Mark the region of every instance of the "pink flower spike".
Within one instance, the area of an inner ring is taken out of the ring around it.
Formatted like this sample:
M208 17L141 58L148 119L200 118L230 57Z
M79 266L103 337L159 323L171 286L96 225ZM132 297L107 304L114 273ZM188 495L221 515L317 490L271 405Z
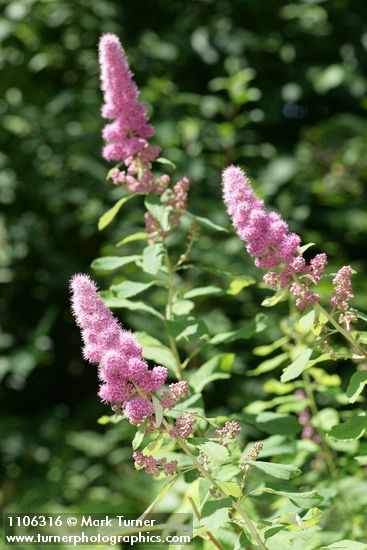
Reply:
M99 54L101 85L104 97L104 104L102 108L102 116L114 121L103 128L103 137L107 143L103 150L103 155L106 160L122 161L128 166L131 162L133 157L141 153L150 160L154 160L159 155L159 148L151 148L146 140L155 134L153 127L148 123L146 110L145 106L138 102L139 92L133 79L133 75L129 68L125 52L117 36L110 33L102 35L99 44Z

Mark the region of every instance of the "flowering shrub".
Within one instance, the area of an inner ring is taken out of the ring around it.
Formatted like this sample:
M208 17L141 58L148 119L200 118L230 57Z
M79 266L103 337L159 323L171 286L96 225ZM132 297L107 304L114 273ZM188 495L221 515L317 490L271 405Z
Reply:
M273 355L247 374L256 377L285 365L280 378L267 379L263 391L277 395L272 399L255 400L239 413L213 418L206 416L203 393L209 383L230 377L234 354L220 352L220 347L248 339L267 328L267 317L263 312L236 330L212 334L204 320L195 314L195 300L213 296L237 295L255 280L216 270L216 277L231 284L190 287L190 272L196 269L210 271L211 267L191 264L191 255L202 230L224 233L228 230L192 212L187 206L190 183L184 175L174 178L158 169L163 166L174 173L175 165L159 155L161 150L149 141L155 132L148 121L146 108L138 100L138 91L118 37L108 33L100 39L101 84L104 97L102 116L110 120L103 130L105 160L119 163L109 171L108 179L121 189L121 199L99 220L100 231L113 222L125 202L143 196L146 210L141 230L124 238L117 246L133 243L140 254L97 257L91 266L98 272L114 274L109 289L100 293L88 275L75 275L71 282L73 314L82 333L84 358L98 366L99 398L112 408L114 415L137 427L131 451L136 468L159 479L169 477L155 503L182 477L189 486L182 507L192 509L195 520L194 539L202 540L203 548L330 548L364 548L367 537L362 518L366 500L361 497L356 485L367 489L363 468L367 463L367 448L364 436L367 425L362 392L367 381L365 333L357 329L356 322L367 318L352 306L352 267L343 265L335 276L326 273L327 255L320 252L307 261L306 252L311 245L304 245L278 213L268 211L263 201L256 195L244 171L234 165L225 168L222 178L224 201L235 228L264 278L258 285L276 291L260 304L267 309L289 300L289 313L281 323L279 340L253 349L255 356ZM109 308L135 311L160 322L159 337L123 329ZM338 374L330 374L319 364L342 360L350 379L345 386ZM140 302L132 299L140 293L163 288L164 299ZM133 263L140 273L137 281L114 279ZM355 458L353 472L341 473L348 453ZM203 364L192 364L206 352L211 358ZM325 288L329 288L329 298L325 300Z

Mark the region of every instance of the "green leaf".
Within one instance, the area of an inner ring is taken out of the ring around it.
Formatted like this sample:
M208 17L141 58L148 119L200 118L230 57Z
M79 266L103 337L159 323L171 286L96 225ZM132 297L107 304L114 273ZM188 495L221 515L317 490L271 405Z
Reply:
M173 162L166 158L162 157L157 157L159 158L155 159L155 162L157 162L161 164L168 165L174 169L176 169L176 165Z
M349 399L349 403L354 403L362 392L364 388L367 383L367 369L362 371L358 371L353 374L350 380L346 393Z
M228 230L224 227L214 223L211 220L204 217L197 216L190 214L191 217L200 225L208 229L215 231L228 233Z
M193 302L189 300L178 300L173 303L172 312L173 310L174 315L180 316L187 315L190 313L195 306L194 302Z
M210 460L217 465L221 464L229 460L229 454L228 450L224 446L214 442L210 441L198 446L202 453L203 451Z
M97 423L101 425L105 425L111 422L111 420L110 416L104 415L103 415L97 419Z
M135 335L139 344L142 346L143 353L143 357L148 360L152 360L159 365L165 366L172 374L177 374L177 362L174 355L170 349L165 345L158 340L143 332L136 332Z
M144 272L154 275L156 275L162 266L165 249L162 243L155 243L157 244L152 244L146 247L143 252L143 263L142 268Z
M230 343L234 341L243 339L247 339L251 337L256 333L260 332L266 328L267 324L267 317L263 314L257 314L255 318L250 322L243 327L237 330L224 333L218 334L211 338L210 343L215 345L220 344L226 343Z
M283 383L287 382L296 378L303 372L308 363L313 350L310 348L306 348L299 356L296 360L291 363L288 367L284 369L280 380Z
M315 310L311 310L311 311L302 316L299 321L299 324L301 328L304 333L308 333L311 329L313 325L315 317Z
M172 207L170 206L165 206L161 201L159 197L155 196L147 196L145 200L145 205L147 209L153 217L157 220L164 231L169 230L170 226L169 222L169 218Z
M241 494L241 491L237 483L229 481L217 481L218 485L227 496L232 496L236 498L239 498Z
M364 433L367 427L367 416L360 415L342 424L336 425L329 431L327 435L336 439L348 440L349 439L359 439Z
M111 285L110 289L116 296L118 298L129 298L138 294L146 290L158 282L156 281L152 281L147 283L143 283L132 281L124 281L116 285Z
M116 248L126 244L140 240L145 240L148 236L147 232L136 232L136 233L129 235L128 236L124 238L116 244Z
M163 408L159 400L153 395L152 396L152 401L154 409L155 419L155 428L159 428L162 422L163 416L163 412L164 414ZM162 441L163 443L163 438Z
M355 460L362 466L367 466L367 455L361 455L359 456L355 456L354 459Z
M198 369L193 372L189 378L190 384L198 393L202 392L205 387L211 382L215 380L222 379L227 379L231 376L226 372L220 371L221 361L226 354L219 354L205 363Z
M211 532L216 531L229 523L229 511L232 507L232 503L231 499L227 498L226 499L216 500L208 500L204 505L201 511L200 525L207 527Z
M350 540L344 540L337 542L333 543L326 547L321 547L320 550L366 550L367 547L366 544Z
M146 510L144 512L138 519L143 520L149 513L158 501L160 501L171 489L178 478L181 474L178 474L166 484L164 485L156 497Z
M106 305L111 308L116 308L127 309L131 311L142 311L150 314L162 320L165 320L162 314L150 306L146 305L144 302L132 301L123 298L119 298L109 295L106 296L102 295L103 300Z
M288 437L281 435L273 435L262 441L263 447L259 454L259 458L263 458L289 454L293 454L296 450L296 441L294 438ZM247 446L245 452L249 452ZM252 446L250 443L248 447Z
M246 464L251 466L251 469L255 468L255 469L268 475L275 478L280 479L288 480L298 476L303 472L300 469L292 465L286 464L279 464L267 462L257 461L253 461L243 460L242 463Z
M91 265L92 269L100 271L106 271L106 272L115 270L128 264L133 263L142 258L140 255L131 255L129 256L107 256L98 258L93 261Z
M300 508L307 509L319 505L324 499L320 494L315 491L301 492L295 493L275 490L270 488L265 488L261 489L261 493L266 493L278 495L287 498L294 504Z
M256 280L254 278L250 277L242 276L243 277L238 277L233 279L231 282L229 287L226 293L229 295L238 295L243 289L255 284L256 284Z
M221 288L214 286L208 286L204 287L201 287L195 288L186 292L183 296L184 299L189 299L202 296L223 294L223 290Z
M132 447L134 451L138 448L143 440L148 422L147 418L138 428L133 439L132 443Z
M116 204L101 216L98 222L98 228L100 231L106 228L113 220L116 216L119 211L124 204L137 195L134 193L123 197L115 203Z
M288 352L285 352L266 360L261 362L256 368L248 372L248 376L257 376L271 371L275 369L279 366L286 360L290 357Z
M289 337L288 336L284 336L270 344L263 345L255 347L252 351L253 351L254 355L259 356L266 356L268 355L277 349L281 347L289 341Z
M285 289L280 289L282 290L277 291L273 296L266 298L260 304L264 307L272 307L279 303L279 302L284 301L287 297L289 292Z
M291 415L276 413L266 411L268 412L263 412L256 416L255 422L259 429L269 434L274 435L294 435L300 432L301 428L296 417Z
M311 247L315 245L315 243L310 243L306 244L302 246L298 249L298 251L300 255L302 254Z
M178 342L182 340L187 341L196 341L200 339L208 334L208 329L206 325L203 321L192 318L188 318L187 320L182 320L166 321L167 329L171 337L172 337Z
M155 439L148 444L143 450L142 452L144 456L154 456L158 453L162 446L163 442L163 436L161 435ZM158 403L160 406L159 402ZM158 427L160 426L155 426Z

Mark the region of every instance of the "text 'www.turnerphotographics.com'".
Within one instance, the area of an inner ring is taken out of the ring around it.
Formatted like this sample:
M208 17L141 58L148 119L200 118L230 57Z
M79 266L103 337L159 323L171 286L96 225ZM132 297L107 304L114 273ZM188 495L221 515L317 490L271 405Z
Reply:
M106 514L20 514L4 514L5 532L5 545L34 544L42 545L59 544L68 544L73 546L106 544L113 546L127 544L131 546L144 544L149 545L156 544L165 545L174 544L187 545L191 544L193 529L193 519L192 514L150 514L144 517L131 514L116 513Z

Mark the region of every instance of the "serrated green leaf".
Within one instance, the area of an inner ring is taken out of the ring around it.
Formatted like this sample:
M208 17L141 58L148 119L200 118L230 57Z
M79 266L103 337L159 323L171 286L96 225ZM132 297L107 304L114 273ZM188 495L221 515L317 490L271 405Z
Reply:
M135 233L127 236L120 241L116 244L116 248L126 244L140 240L146 240L148 236L147 232L137 232Z
M367 383L367 369L362 371L358 371L353 374L350 380L346 393L349 399L349 403L354 403L362 392L364 388Z
M143 261L142 268L144 272L154 275L156 275L162 266L164 257L165 249L162 243L156 243L148 246L144 249L143 254Z
M222 289L218 287L214 286L208 286L204 287L201 287L195 288L186 292L183 296L184 299L188 299L209 295L215 295L222 294L224 293Z
M224 493L228 496L232 496L236 498L239 498L241 494L241 491L237 483L229 481L217 481L217 483Z
M300 508L307 509L319 505L324 499L320 494L315 491L301 492L295 493L275 490L271 488L264 488L260 491L263 493L267 493L276 495L281 496L287 498L294 504Z
M296 378L303 372L306 367L308 363L313 350L311 348L307 348L297 357L298 358L294 361L287 367L283 371L283 373L280 379L282 383L288 382Z
M287 464L279 464L267 462L257 461L253 461L243 460L242 463L246 464L251 466L251 468L259 471L278 479L282 479L287 480L295 478L303 472L298 468L293 465Z
M344 423L335 426L329 431L327 435L336 439L346 440L353 439L359 439L364 433L367 427L367 416L360 415Z
M130 263L133 263L142 258L140 255L131 255L129 256L107 256L98 258L93 261L91 265L92 269L100 271L112 271L119 268L124 266Z
M106 212L101 216L98 222L98 228L100 231L106 228L113 220L116 216L119 211L124 204L137 195L134 193L123 197L116 202L115 205Z
M231 499L227 498L226 499L216 500L208 500L204 505L201 511L200 525L207 527L212 533L222 528L223 525L227 525L229 520L229 511L232 507L232 503Z
M217 465L221 464L229 460L229 454L228 450L224 446L214 442L210 441L198 446L202 452L204 452L208 459Z
M280 435L274 435L265 439L261 442L263 446L259 454L259 458L271 457L289 454L293 454L296 450L296 442L295 438L288 437ZM249 452L246 446L245 453ZM251 444L248 445L251 446Z

